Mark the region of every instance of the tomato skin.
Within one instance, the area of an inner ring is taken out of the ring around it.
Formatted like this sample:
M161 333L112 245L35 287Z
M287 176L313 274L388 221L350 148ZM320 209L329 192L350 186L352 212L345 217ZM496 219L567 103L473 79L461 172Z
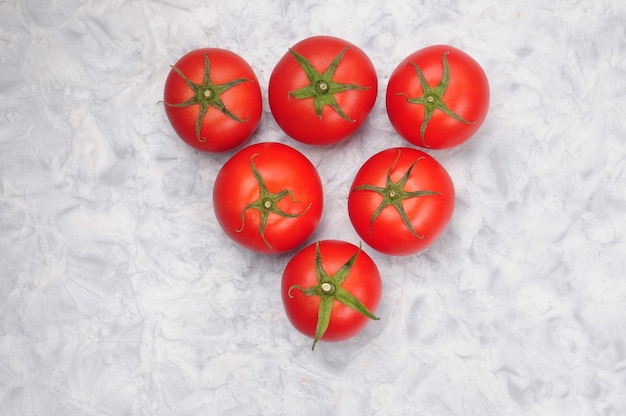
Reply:
M218 48L204 48L191 51L182 56L175 65L189 80L196 84L203 84L206 54L210 63L210 78L213 84L227 83L240 78L248 80L225 91L220 96L226 108L243 121L235 120L214 107L209 107L203 118L199 137L207 141L200 141L196 135L196 122L201 113L199 104L184 107L174 107L168 104L183 103L194 96L193 90L186 84L184 79L172 69L166 80L164 90L164 98L166 114L175 132L184 142L198 150L214 153L231 150L241 145L250 138L258 126L262 113L262 97L258 80L251 66L241 57L233 52Z
M306 296L298 289L289 289L296 285L306 288L314 286L318 283L315 267L316 248L315 243L307 246L294 255L285 268L282 276L281 289L283 303L286 314L292 325L300 332L314 339L318 317L320 302L320 298L316 296ZM363 303L370 311L375 312L380 302L382 290L382 283L379 271L375 263L362 249L358 254L351 270L342 287L351 293ZM328 328L321 339L325 341L339 341L347 339L356 335L364 329L370 319L336 300L332 307L331 318ZM333 240L324 240L319 242L322 264L326 272L330 274L337 272L352 255L359 251L359 247L345 241Z
M415 148L402 147L385 150L374 155L364 163L354 178L348 200L349 217L359 236L371 247L384 254L393 255L409 255L424 250L440 236L447 226L453 214L455 202L455 189L451 178L443 166L428 154ZM440 194L403 199L402 205L415 232L424 238L418 238L412 233L403 221L397 210L392 206L386 206L374 221L370 232L370 221L383 200L383 196L370 190L355 190L358 186L369 185L385 188L389 170L393 166L390 177L393 182L398 182L417 159L404 189L411 192L429 190Z
M288 51L279 61L271 74L268 90L268 99L271 111L277 123L285 133L294 139L303 143L315 145L329 145L345 139L357 131L366 119L373 107L378 93L378 82L375 69L369 57L358 47L344 40L329 36L313 36L296 43L291 49L306 57L318 72L323 73L344 47L348 47L333 76L335 82L357 85L368 88L360 90L347 90L335 94L336 102L352 121L343 118L330 106L324 106L321 119L315 112L313 98L297 99L289 94L310 84L306 74L292 54Z
M463 51L447 45L434 45L417 51L406 57L394 70L387 85L386 100L387 112L392 125L403 138L414 145L435 149L451 148L465 142L476 133L486 118L490 100L490 91L487 76L477 61ZM407 97L422 97L424 93L416 70L411 63L415 64L421 69L428 84L432 87L437 86L442 79L443 68L442 59L444 52L449 65L450 77L448 86L443 96L443 100L448 108L472 124L459 121L439 110L433 112L422 141L420 129L425 117L424 105L418 105L408 102Z
M321 218L323 206L323 193L321 180L316 169L304 155L292 147L279 143L257 143L240 150L223 165L216 178L213 191L213 201L216 218L227 235L240 245L254 251L271 254L282 253L295 249L306 241L313 233L317 227ZM262 177L269 192L276 193L287 189L292 193L292 197L286 196L276 204L284 213L301 214L292 218L285 218L273 213L269 213L264 234L266 241L262 238L260 230L261 215L259 210L245 208L260 197L260 185L252 170L251 160L258 172ZM245 210L242 223L242 214Z

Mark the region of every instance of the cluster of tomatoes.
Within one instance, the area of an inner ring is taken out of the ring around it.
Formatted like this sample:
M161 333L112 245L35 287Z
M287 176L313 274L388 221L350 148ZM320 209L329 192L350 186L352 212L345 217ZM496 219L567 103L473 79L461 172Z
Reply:
M262 253L284 253L297 249L314 233L321 219L324 196L322 182L314 165L299 151L283 143L265 142L243 147L222 166L215 180L213 194L216 218L226 234L241 246ZM272 115L282 130L293 139L311 145L328 145L348 138L361 126L374 106L378 90L377 76L372 62L362 50L345 40L327 36L314 36L298 42L278 61L271 75L268 88L268 99ZM373 249L388 255L409 255L423 250L435 241L446 228L454 209L455 192L453 183L445 168L427 153L409 146L384 150L368 159L358 171L351 186L348 201L349 217L358 235ZM467 141L479 128L486 116L489 103L489 88L486 75L478 63L463 51L449 46L437 45L418 50L401 62L390 76L386 92L387 113L395 130L412 145L441 150ZM258 80L249 64L237 54L223 49L207 48L190 51L174 65L165 83L164 100L166 113L176 133L190 146L205 152L223 152L238 148L253 135L261 119L262 97ZM356 335L372 318L380 300L382 287L379 270L373 260L358 246L341 240L324 240L312 244L297 252L285 267L282 283L282 298L287 316L295 328L314 339L313 348L319 340L341 340Z

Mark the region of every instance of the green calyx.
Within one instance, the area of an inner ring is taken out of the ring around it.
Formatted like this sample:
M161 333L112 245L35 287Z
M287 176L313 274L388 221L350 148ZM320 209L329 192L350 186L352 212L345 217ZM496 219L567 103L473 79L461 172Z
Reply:
M422 71L414 62L410 63L415 69L420 80L423 93L422 97L409 98L407 94L403 92L396 93L396 95L401 95L405 97L409 103L423 105L425 109L424 119L420 128L420 137L424 146L428 147L425 142L425 134L427 126L435 110L439 110L458 121L467 124L475 124L475 121L468 121L464 119L459 115L452 111L443 101L443 97L449 85L450 79L450 74L449 65L446 57L450 52L444 52L442 56L443 66L443 71L442 78L437 86L431 87L426 80Z
M239 78L223 84L213 84L210 78L210 62L206 53L203 58L205 63L204 72L204 76L202 84L198 84L194 83L185 76L182 71L174 66L172 68L184 81L189 88L194 92L194 96L182 103L164 103L171 107L187 107L193 105L200 105L200 110L199 115L196 121L195 130L197 140L201 142L206 142L206 138L200 136L200 132L204 116L210 107L215 108L233 120L240 122L246 122L250 119L250 115L244 120L237 116L227 109L221 98L222 94L231 88L244 82L253 82L253 80L243 78Z
M305 296L315 296L320 297L320 303L319 307L318 318L312 350L314 350L317 343L324 335L329 325L334 302L337 301L349 307L359 313L371 319L376 320L380 319L368 310L366 306L358 299L348 291L342 287L342 285L350 273L358 255L361 251L361 246L342 266L338 271L331 275L324 270L320 251L319 242L316 242L316 248L315 267L318 284L308 288L304 288L299 285L291 286L288 292L289 297L293 298L291 291L295 289L300 290Z
M428 190L410 191L405 191L404 188L409 178L414 167L419 161L425 158L421 156L412 163L400 180L394 183L391 178L391 173L400 157L401 151L399 150L396 158L387 173L386 183L385 187L377 187L369 184L361 185L352 189L352 192L359 191L370 191L378 193L384 198L370 219L370 236L373 232L373 224L384 209L391 205L397 211L406 226L416 238L423 239L423 235L418 234L411 224L410 220L403 207L403 201L407 199L435 195L440 195L442 193Z
M259 185L260 195L258 199L248 204L241 213L241 227L235 231L240 232L244 230L244 225L245 212L250 209L255 209L259 211L261 218L259 230L261 236L265 244L272 250L272 247L265 237L265 230L270 213L286 218L293 218L301 216L311 207L311 203L302 211L298 213L286 213L278 207L278 203L286 197L290 198L292 202L297 203L299 202L294 200L291 190L285 189L275 193L271 193L268 189L263 178L252 161L259 153L255 153L250 158L250 164L253 174Z
M318 117L322 119L322 111L325 106L330 106L345 120L351 122L356 121L349 118L338 104L335 98L335 94L349 90L365 90L371 88L361 86L354 84L344 84L333 81L333 77L336 70L348 47L347 45L334 59L328 68L322 73L318 72L306 58L290 48L291 54L301 66L308 78L310 84L298 90L289 92L289 96L299 99L313 98L315 112Z

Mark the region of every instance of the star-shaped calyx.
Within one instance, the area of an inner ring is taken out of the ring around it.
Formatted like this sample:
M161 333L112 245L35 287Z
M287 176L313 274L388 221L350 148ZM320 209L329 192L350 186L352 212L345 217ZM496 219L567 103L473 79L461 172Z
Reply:
M353 84L345 83L340 83L333 81L334 74L343 57L348 47L347 45L333 60L328 68L322 73L318 72L306 58L292 49L289 50L291 54L301 66L309 80L310 84L295 91L289 92L289 96L299 99L313 98L315 113L319 118L322 118L322 111L325 106L330 106L344 119L350 122L355 122L349 118L338 104L335 98L335 94L349 90L365 90L370 88Z
M386 183L385 187L379 187L367 184L361 185L354 188L351 192L362 191L370 191L375 192L381 195L383 199L373 214L370 220L370 236L373 231L373 224L384 209L391 206L397 211L406 226L414 236L420 239L425 238L414 230L403 206L403 201L407 199L435 195L439 195L442 193L428 190L408 191L404 189L415 165L424 158L423 156L416 159L410 166L400 180L394 183L391 178L391 174L402 152L398 150L398 154L387 174Z
M184 81L186 84L194 93L192 97L186 101L181 103L164 103L171 107L187 107L193 105L200 105L200 111L196 121L195 130L197 140L201 142L205 142L207 138L199 136L204 116L210 107L213 107L232 119L239 122L247 122L250 118L249 116L244 120L232 113L225 105L221 98L222 94L233 87L244 82L251 82L253 81L245 78L239 78L223 84L214 84L211 80L210 74L211 66L207 53L204 56L204 74L202 84L197 84L188 79L181 70L174 66L172 68Z
M444 52L442 56L443 66L443 72L441 80L437 86L431 87L426 80L422 71L414 62L409 62L415 69L419 78L423 94L422 96L414 98L409 98L407 94L403 92L395 93L399 95L405 96L408 102L414 104L424 105L425 110L424 119L420 128L420 137L424 146L428 147L425 142L425 134L427 126L435 110L439 110L458 121L467 124L475 124L475 121L468 121L462 118L461 116L454 112L445 104L443 99L450 82L450 72L447 58L448 52Z
M278 203L286 197L290 198L292 202L297 203L294 199L291 190L285 189L275 193L271 193L268 189L262 176L252 161L259 153L255 153L250 158L250 165L254 176L258 183L260 194L258 199L246 205L241 214L241 227L235 231L240 232L244 230L244 224L245 212L250 209L255 209L259 211L261 217L259 231L262 239L267 246L272 249L271 245L267 240L265 236L265 230L270 213L286 218L293 218L301 216L312 206L310 202L304 210L298 213L286 213L278 207Z
M346 261L339 270L332 275L326 272L323 266L319 242L317 242L315 248L316 248L315 265L316 276L318 283L312 287L304 288L299 285L291 286L288 292L289 297L293 298L291 291L295 289L300 290L305 296L316 296L320 297L320 303L313 345L313 350L328 328L330 321L334 302L337 301L345 305L359 313L371 319L378 320L379 318L369 311L367 307L358 299L348 291L342 287L356 261L358 255L361 251L361 247Z

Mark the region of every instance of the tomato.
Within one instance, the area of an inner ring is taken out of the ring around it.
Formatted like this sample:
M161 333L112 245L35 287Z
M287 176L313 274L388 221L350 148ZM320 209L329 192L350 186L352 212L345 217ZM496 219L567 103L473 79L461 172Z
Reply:
M220 48L205 48L191 51L184 55L172 68L165 82L164 95L165 110L168 118L178 136L185 142L196 149L207 152L221 152L234 149L250 138L260 122L262 111L262 97L257 77L248 63L235 53Z
M321 219L323 204L323 193L321 181L316 169L304 155L292 147L279 143L259 143L246 147L238 152L223 165L215 180L213 192L213 201L216 218L227 235L242 246L255 251L265 253L283 253L296 248L312 235Z
M310 245L298 252L289 262L285 268L282 276L281 289L283 303L287 317L295 328L304 334L314 339L313 350L319 340L330 341L340 341L354 336L362 330L371 319L380 319L373 314L380 303L382 284L379 271L375 263L361 248L347 242L334 240L324 240Z
M488 79L480 65L466 53L453 47L444 45L436 45L419 50L410 55L399 64L390 77L386 93L386 103L388 115L393 126L402 137L412 144L427 148L442 149L456 146L468 140L479 129L487 115L490 98Z
M279 61L271 74L268 89L268 99L271 111L277 123L287 135L298 141L308 144L325 145L338 142L353 134L363 124L374 105L377 96L378 86L376 71L369 57L358 47L344 40L328 36L315 36L303 40L294 45Z
M428 154L418 149L404 147L388 149L374 155L364 163L355 176L348 199L348 208L350 220L359 235L369 246L382 253L392 255L404 255L413 254L425 249L436 240L445 229L454 211L455 193L453 182L444 167Z

